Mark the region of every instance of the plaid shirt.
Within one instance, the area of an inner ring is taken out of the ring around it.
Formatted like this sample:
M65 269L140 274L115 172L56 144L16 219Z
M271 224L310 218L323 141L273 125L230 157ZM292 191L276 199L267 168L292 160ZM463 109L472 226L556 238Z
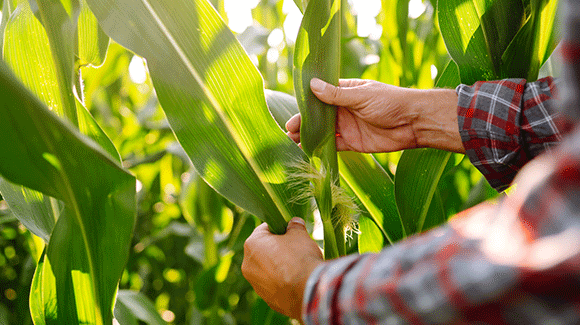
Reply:
M565 27L561 49L565 64L561 91L563 114L555 119L546 107L553 93L553 81L549 79L527 84L522 80L509 80L492 83L479 83L471 87L459 86L460 101L458 110L462 135L469 156L497 189L507 185L523 164L545 149L550 148L551 152L531 160L517 175L517 190L500 202L480 205L459 214L447 224L384 249L381 253L350 256L325 263L316 269L310 277L304 295L303 316L306 324L448 324L471 323L502 324L580 324L580 127L570 132L558 146L552 146L560 139L559 130L569 130L580 118L580 1L570 0L562 3L566 8Z

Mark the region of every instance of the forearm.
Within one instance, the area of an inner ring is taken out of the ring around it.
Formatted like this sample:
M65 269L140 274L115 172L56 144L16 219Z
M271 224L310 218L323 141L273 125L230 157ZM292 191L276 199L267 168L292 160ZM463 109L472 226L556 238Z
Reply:
M458 98L454 89L435 89L427 90L409 89L412 100L410 106L410 110L419 112L418 117L413 125L413 128L417 142L418 147L422 147L438 149L460 153L465 153L459 132L457 120L457 102Z

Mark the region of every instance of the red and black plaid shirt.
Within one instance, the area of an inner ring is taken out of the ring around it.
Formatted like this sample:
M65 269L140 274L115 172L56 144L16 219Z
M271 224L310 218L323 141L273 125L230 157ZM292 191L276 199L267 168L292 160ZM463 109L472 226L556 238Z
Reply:
M459 100L458 109L461 134L467 154L494 187L501 190L510 184L515 175L516 190L501 202L479 205L454 217L448 224L384 249L381 253L349 256L323 264L310 275L304 298L304 321L308 324L454 324L459 323L512 324L580 324L580 128L576 127L580 116L580 1L564 1L564 33L561 51L566 67L563 71L560 106L564 108L560 116L554 112L554 81L550 78L531 83L513 79L458 87ZM568 134L556 147L563 133ZM548 148L550 153L537 156Z

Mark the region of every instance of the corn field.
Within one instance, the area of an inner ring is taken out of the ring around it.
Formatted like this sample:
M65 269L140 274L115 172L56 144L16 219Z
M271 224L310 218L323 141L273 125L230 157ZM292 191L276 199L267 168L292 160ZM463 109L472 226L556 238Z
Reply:
M557 76L558 58L551 55L558 43L557 0L251 0L0 0L0 324L289 324L297 322L273 311L257 296L240 272L244 241L261 222L267 222L273 233L284 233L287 222L295 215L304 218L313 238L319 242L327 258L378 251L391 244L444 223L456 213L498 195L464 156L427 148L376 154L336 152L333 110L316 99L307 85L314 76L336 84L340 78L372 79L392 85L424 89L512 77L534 80L545 75ZM300 111L303 117L301 148L285 135L284 122ZM339 188L343 199L332 194Z

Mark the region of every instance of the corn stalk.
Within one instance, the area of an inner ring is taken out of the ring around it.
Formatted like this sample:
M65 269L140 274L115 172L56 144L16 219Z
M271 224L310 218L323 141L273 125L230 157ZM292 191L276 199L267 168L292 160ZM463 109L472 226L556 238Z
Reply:
M337 86L339 80L341 40L341 0L311 0L307 5L297 39L294 60L294 85L302 118L301 131L301 146L310 159L310 168L315 176L311 181L315 198L317 202L324 229L324 251L327 259L345 255L344 218L340 216L345 210L343 205L338 202L339 182L338 163L335 140L336 109L316 98L310 89L310 79L318 78Z

